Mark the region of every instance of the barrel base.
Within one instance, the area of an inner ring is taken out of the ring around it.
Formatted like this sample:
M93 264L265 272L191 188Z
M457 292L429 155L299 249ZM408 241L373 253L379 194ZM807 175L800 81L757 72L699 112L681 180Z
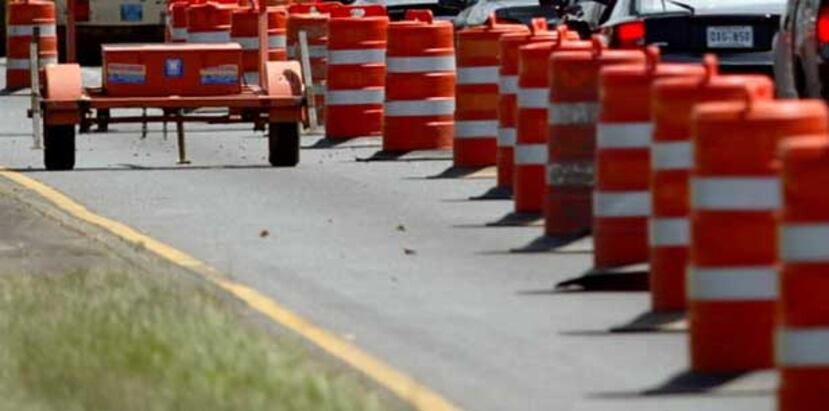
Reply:
M748 371L766 369L774 366L773 353L774 319L775 301L709 302L693 301L689 303L690 313L690 338L692 371L703 373L716 373Z

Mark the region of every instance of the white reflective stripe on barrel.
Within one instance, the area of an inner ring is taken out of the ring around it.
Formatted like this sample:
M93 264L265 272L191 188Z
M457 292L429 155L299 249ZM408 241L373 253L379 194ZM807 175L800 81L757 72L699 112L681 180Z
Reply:
M548 158L548 149L546 144L519 144L521 143L515 145L515 165L537 165L542 166L546 165Z
M244 50L259 50L259 37L232 37L232 42L238 43L242 48Z
M379 104L383 104L384 100L384 89L352 90L334 90L328 89L325 97L327 106L344 105L358 105Z
M787 368L798 367L829 367L829 328L825 327L810 327L808 328L784 328L778 329L776 337L776 361L777 365Z
M498 147L514 147L517 139L517 132L516 128L499 128L497 136L497 143Z
M173 40L182 41L186 41L188 37L188 32L186 28L173 28L171 31L171 36Z
M328 50L328 65L345 65L368 64L383 64L385 61L385 49L356 49L352 50Z
M549 103L549 94L550 92L548 88L519 88L518 92L517 107L520 109L548 109Z
M499 93L502 95L513 95L518 93L518 75L501 75L499 81Z
M12 70L30 70L30 63L29 59L7 59L6 65L7 69ZM47 65L52 64L58 64L58 57L40 57L39 64L41 68Z
M246 84L251 85L259 85L259 73L254 71L252 72L246 72L243 74L244 78Z
M188 42L191 43L229 43L231 40L230 31L221 31L199 32L188 31Z
M455 60L454 56L436 56L434 57L387 57L386 65L387 73L419 73L442 72L455 72Z
M309 45L308 50L309 58L326 58L328 53L327 46L323 45ZM299 52L298 54L299 47L295 45L287 48L287 53L289 58L293 59L299 57Z
M599 110L599 105L594 102L586 102L574 103L556 102L554 103L549 103L548 117L549 125L572 125L595 124Z
M675 142L654 142L651 147L652 170L690 170L693 165L693 145L689 142L681 141Z
M651 218L649 226L650 245L653 247L682 247L690 245L690 223L688 219L684 218Z
M798 263L821 262L829 262L829 224L783 224L780 229L780 255L783 262Z
M495 120L477 120L473 121L461 120L455 123L455 139L476 138L497 138L498 122Z
M462 67L457 69L457 84L461 85L484 84L499 84L499 66L487 66L485 67Z
M287 44L287 35L270 35L268 38L269 49L282 49L286 48Z
M597 126L597 147L600 149L626 149L637 148L646 149L650 147L653 128L652 123L599 123Z
M40 36L45 37L52 37L57 35L56 24L41 24L39 25L11 25L7 27L7 33L8 37L29 36L33 35L35 26L39 27Z
M773 177L697 177L691 179L692 191L692 205L695 210L730 210L755 211L778 210L781 205L781 186L779 178Z
M650 192L646 191L614 192L596 191L594 198L594 215L601 218L646 217L651 214L651 199Z
M386 117L428 116L453 116L455 109L455 103L454 99L435 99L432 100L396 101L386 101L385 106L384 113Z
M702 301L745 301L768 300L777 298L778 292L777 269L773 266L759 266L755 267L691 267L688 271L688 295L691 300Z

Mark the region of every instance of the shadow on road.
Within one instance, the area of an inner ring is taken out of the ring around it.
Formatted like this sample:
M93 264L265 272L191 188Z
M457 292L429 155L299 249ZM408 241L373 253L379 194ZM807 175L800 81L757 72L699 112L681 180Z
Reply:
M649 291L649 271L646 265L631 266L611 269L592 269L578 277L558 283L555 288L561 292L580 292L603 291Z
M109 167L78 167L70 171L64 171L67 173L108 171L114 172L123 171L167 171L172 170L185 171L208 170L243 170L266 169L283 170L285 169L276 168L266 164L234 165L206 165L202 166L184 165L158 166L145 166L134 164L116 164ZM14 168L10 171L13 171L30 174L35 173L57 173L60 171L51 171L41 168Z
M592 242L588 241L589 232L585 232L579 234L555 236L550 236L544 235L534 240L528 244L519 248L510 249L510 252L518 254L525 253L546 253L569 254L589 254L593 252L592 246Z
M513 193L512 189L507 187L493 187L486 192L479 196L474 196L469 198L469 200L476 201L482 201L505 200L511 200Z
M773 378L765 378L765 374L758 379L747 378L753 373L745 372L718 374L703 374L690 371L685 371L671 378L659 386L641 391L619 392L602 392L589 394L589 397L599 399L630 399L648 397L679 395L708 395L742 397L755 397L759 395L773 395L775 383Z
M379 141L365 141L368 139L359 139L337 140L322 138L313 143L315 144L302 146L302 150L315 150L338 149L351 149L374 148L382 147Z
M419 151L413 151L393 152L380 150L368 157L357 157L356 162L392 162L396 161L403 162L432 161L452 161L451 153L443 150ZM423 177L409 178L410 179L424 179Z
M632 320L624 324L611 328L610 331L616 333L687 333L688 327L686 316L686 312L682 311L656 312L649 311L638 316Z

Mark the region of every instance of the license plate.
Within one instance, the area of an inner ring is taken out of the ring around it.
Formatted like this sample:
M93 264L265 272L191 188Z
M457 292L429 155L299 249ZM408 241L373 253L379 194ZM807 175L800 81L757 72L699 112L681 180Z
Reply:
M707 46L710 48L754 48L754 31L752 26L713 26L707 28Z

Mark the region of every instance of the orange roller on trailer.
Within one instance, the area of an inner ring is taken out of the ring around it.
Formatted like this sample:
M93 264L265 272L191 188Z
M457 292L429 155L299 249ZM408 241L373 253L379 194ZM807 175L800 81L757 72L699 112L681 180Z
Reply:
M251 123L256 130L268 130L269 162L275 166L295 166L299 161L299 127L304 107L304 92L300 66L295 62L268 62L260 67L261 85L243 85L241 81L242 49L238 44L157 44L107 45L103 51L103 88L83 88L80 66L73 64L48 65L43 74L42 97L44 152L44 163L48 170L69 170L75 167L75 148L76 126L87 131L93 123L127 123L172 122L176 124L179 163L189 163L186 153L184 124L188 122L217 123ZM267 39L267 17L264 2L257 5L260 39ZM128 111L115 114L116 110L158 108L163 114L135 116ZM204 115L189 115L197 108L224 108L228 114ZM264 40L260 42L260 55L265 56L267 52Z
M688 283L691 367L694 372L736 372L773 367L773 336L779 287L778 270L778 227L781 202L780 162L778 156L778 145L790 137L807 134L826 134L829 130L826 106L820 101L773 101L753 97L755 93L745 92L744 101L706 103L695 106L692 122L694 164L691 179L691 247ZM760 94L770 96L772 89L771 81L757 85L764 89Z
M516 112L517 128L516 145L514 151L514 181L513 186L515 211L519 213L532 213L541 212L543 208L545 179L548 157L548 111L551 92L548 69L551 55L572 50L589 50L592 46L592 42L568 40L559 36L560 32L551 30L553 41L530 44L519 48L519 70Z
M453 28L451 22L435 21L430 10L407 10L404 21L390 23L386 63L387 68L384 117L383 150L391 152L431 149L451 149L454 130L455 93L455 60Z
M330 139L345 139L364 136L382 135L386 67L385 60L389 20L385 7L378 5L340 7L332 11L329 26L325 127L326 137Z
M781 381L778 394L778 411L802 411L822 409L826 403L829 390L829 307L826 303L826 297L829 293L829 212L829 196L826 191L826 183L829 179L829 135L820 134L806 137L794 137L782 143L782 219L780 229L780 256L782 267L780 274L780 290L776 347L776 364L780 371Z
M596 152L596 124L598 112L599 74L602 67L618 64L638 64L644 67L645 56L642 50L607 50L600 36L595 36L587 50L561 51L550 56L547 72L550 79L549 108L547 120L544 124L547 131L546 145L547 155L546 167L542 186L545 223L545 234L549 236L564 236L587 233L591 230L593 205L592 198L595 176L594 164Z
M512 32L526 32L526 27L521 25L498 23L494 12L482 26L463 29L457 33L457 75L455 129L453 155L455 167L474 167L495 165L496 159L498 124L498 103L500 56L499 40L502 35Z
M36 30L40 33L38 44L40 52L39 59L40 69L48 64L54 64L58 62L58 56L55 5L52 1L34 0L24 0L4 4L3 7L7 7L7 13L6 39L7 43L6 78L6 89L15 90L31 86L30 63L30 45L32 41L32 37Z
M690 241L688 176L693 162L691 119L692 108L697 104L704 102L743 99L748 87L758 93L757 98L771 98L772 87L768 78L764 76L740 75L717 75L717 59L712 56L705 61L706 75L702 78L677 78L657 80L652 87L652 118L654 123L653 142L651 148L651 207L652 215L649 226L650 262L650 285L653 311L682 310L686 308L686 274Z

